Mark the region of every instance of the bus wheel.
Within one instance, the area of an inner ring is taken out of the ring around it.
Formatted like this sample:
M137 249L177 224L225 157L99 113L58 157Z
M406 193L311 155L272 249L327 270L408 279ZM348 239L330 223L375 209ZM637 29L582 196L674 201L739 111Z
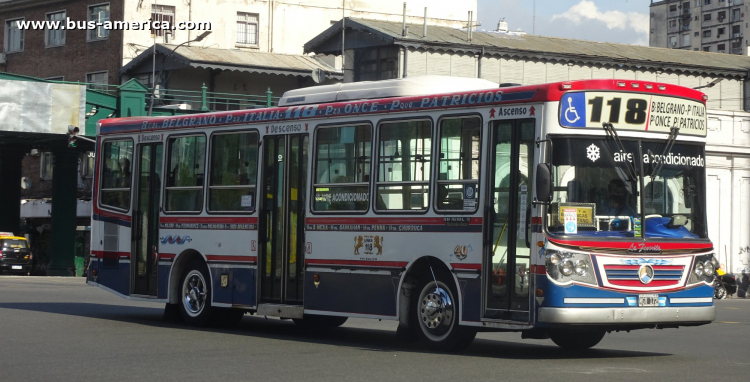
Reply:
M205 326L209 324L211 313L211 292L209 282L208 271L204 263L197 261L193 261L187 265L186 270L182 277L180 293L180 312L183 319L187 324L198 326Z
M470 345L476 334L476 329L460 326L458 322L459 316L459 308L455 290L441 281L428 280L421 283L420 293L415 302L415 311L413 316L417 322L413 324L418 327L417 332L422 340L430 346L442 351L460 351Z
M598 344L603 338L605 334L604 330L557 330L549 332L550 339L561 348L573 350L581 350L588 349Z
M306 328L334 328L339 327L347 321L348 317L333 316L315 315L306 314L301 320L296 318L292 321L297 325Z

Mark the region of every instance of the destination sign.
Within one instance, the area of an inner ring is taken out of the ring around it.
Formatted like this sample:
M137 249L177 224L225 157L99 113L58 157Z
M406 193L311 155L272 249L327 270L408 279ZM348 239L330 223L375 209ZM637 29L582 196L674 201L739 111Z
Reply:
M669 133L672 127L679 128L679 134L706 136L707 130L706 108L704 104L697 101L665 96L635 93L613 92L576 92L566 94L561 98L559 119L561 126L568 128L592 128L601 129L604 123L611 123L617 129Z

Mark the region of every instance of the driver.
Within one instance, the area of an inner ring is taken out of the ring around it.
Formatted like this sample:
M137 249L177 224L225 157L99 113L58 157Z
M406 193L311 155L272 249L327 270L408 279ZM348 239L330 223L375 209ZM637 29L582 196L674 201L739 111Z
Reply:
M613 216L638 216L638 214L627 202L628 193L624 181L620 179L612 179L608 185L608 201L607 205L604 209L604 215Z

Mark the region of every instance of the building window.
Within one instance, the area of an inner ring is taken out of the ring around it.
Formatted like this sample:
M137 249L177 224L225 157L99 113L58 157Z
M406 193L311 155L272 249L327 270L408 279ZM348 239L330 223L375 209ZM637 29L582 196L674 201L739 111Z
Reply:
M355 81L365 81L393 79L398 77L398 48L390 46L388 47L378 47L359 49L355 53Z
M669 21L669 27L672 28L676 28L677 26L677 20L673 20L675 19Z
M318 211L367 211L369 203L369 188L371 160L371 146L372 128L368 125L349 125L316 129L314 199L313 210ZM341 198L347 195L356 196L351 198Z
M160 28L163 25L161 24L167 22L172 29L174 25L175 11L175 6L168 6L153 4L151 14L151 19L152 23L158 23ZM151 32L152 35L161 37L165 35L165 33L171 33L171 31L167 31L163 29L156 29L152 27Z
M705 15L704 13L703 20L706 21L710 21L711 19L711 13L706 13Z
M6 21L5 28L5 52L11 53L12 52L19 52L23 51L24 47L24 43L25 31L20 29L18 25L18 21L25 21L21 17L20 19L10 20Z
M670 45L671 47L675 47L677 44L677 36L670 36Z
M51 180L53 175L53 168L54 158L52 152L42 152L40 159L40 178L43 180Z
M710 46L705 46L704 48L703 46L703 51L706 52L710 52Z
M701 36L700 35L698 31L696 31L695 33L694 31L694 36L697 37Z
M717 33L717 38L720 37L725 34L726 29L724 28L718 28Z
M683 6L683 12L688 14L690 6L690 2L684 2L682 6Z
M210 211L219 212L227 211L228 212L253 211L255 207L254 203L256 192L258 148L258 134L254 132L229 133L213 134L212 139L210 170L209 198L208 205Z
M691 34L683 34L682 37L682 46L688 46L691 44L690 35Z
M251 45L258 46L258 30L259 32L258 24L259 16L256 14L237 12L237 37L236 44Z
M719 44L717 50L718 52L723 53L725 52L725 44Z
M670 5L669 10L669 12L676 12L677 10L677 5Z
M98 23L103 23L110 20L110 4L98 4L100 5L88 6L88 21ZM97 26L96 28L88 31L88 41L96 40L107 39L109 34L109 30L104 28L104 26Z
M711 37L711 30L706 30L704 31L703 32L703 36L704 38L708 38Z
M58 23L58 29L47 29L45 32L45 46L48 47L62 46L65 45L65 30L59 26L64 24L66 16L66 11L55 12L46 14L46 19L48 22L48 26L56 22Z
M203 134L195 136L182 136L169 139L169 171L166 183L166 210L174 212L200 212L203 207L203 192L205 168L205 158L206 138Z
M711 0L704 0L704 5L709 5L711 4Z
M732 20L733 22L742 20L741 19L741 16L740 9L738 8L732 10Z
M88 73L86 75L87 88L93 90L107 90L108 78L108 73L109 72L105 71L98 72Z
M726 11L720 11L717 16L719 21L723 21L726 17Z
M406 121L382 123L379 128L378 151L378 165L376 189L376 211L393 210L428 210L429 183L431 170L431 123L427 120L412 120Z

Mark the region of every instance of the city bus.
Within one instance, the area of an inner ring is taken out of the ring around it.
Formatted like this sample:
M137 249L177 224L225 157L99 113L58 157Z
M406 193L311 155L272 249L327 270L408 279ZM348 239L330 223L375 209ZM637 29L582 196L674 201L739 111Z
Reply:
M516 331L524 338L549 339L563 348L584 349L597 345L607 332L703 325L715 320L712 283L717 264L707 232L705 181L706 95L678 85L632 80L585 80L527 86L503 86L481 79L428 76L390 80L317 86L286 92L277 107L166 117L134 117L101 120L97 128L91 257L87 282L129 299L166 303L165 309L191 325L239 322L245 313L289 319L309 327L337 327L351 317L398 321L398 338L425 341L433 348L452 352L468 346L478 331Z

